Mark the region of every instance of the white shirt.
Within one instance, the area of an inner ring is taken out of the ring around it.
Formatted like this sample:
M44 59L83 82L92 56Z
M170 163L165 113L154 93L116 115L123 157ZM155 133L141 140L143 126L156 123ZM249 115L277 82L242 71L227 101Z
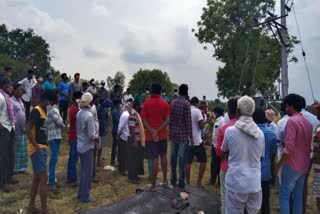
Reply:
M29 80L28 78L25 78L18 83L21 84L22 88L25 90L25 94L22 97L23 100L27 102L30 102L32 95L32 88L36 83L33 79Z
M302 109L301 112L302 114L311 124L312 125L314 134L316 133L316 130L319 124L319 122L316 116L312 114L304 109Z
M245 133L239 129L234 126L230 126L232 127L227 128L225 132L224 139L222 147L222 151L229 152L228 161L229 167L226 175L225 182L225 186L227 190L236 193L246 194L251 193L255 193L261 191L261 158L263 157L265 149L264 136L261 130L259 129L261 133L259 138L257 139Z
M197 146L201 144L202 142L201 133L201 129L199 127L199 121L203 120L203 116L201 110L194 106L191 106L191 110L192 124L192 130L193 136L194 146Z
M129 95L125 94L123 97L122 104L124 105L127 101L127 100L131 99L134 100L133 96L130 94Z
M289 118L289 116L288 115L284 115L278 122L277 126L276 135L278 140L282 143L286 142L285 141L285 130L287 122Z
M222 127L224 123L224 118L225 117L221 116L217 118L214 124L213 131L212 141L212 145L213 145L215 149L217 145L218 130L219 132L220 127Z
M228 123L230 120L229 115L230 114L226 113L224 115L224 123Z
M130 115L128 111L125 111L121 114L118 127L118 133L120 133L120 137L123 141L127 141L129 136L130 136L129 128L128 125L129 117Z
M14 124L11 123L8 116L7 109L7 105L5 99L5 98L0 92L0 124L10 132L14 128Z
M90 109L94 119L95 133L94 132L95 136L95 137L99 137L99 124L97 112L96 105L94 105L90 108L92 109Z

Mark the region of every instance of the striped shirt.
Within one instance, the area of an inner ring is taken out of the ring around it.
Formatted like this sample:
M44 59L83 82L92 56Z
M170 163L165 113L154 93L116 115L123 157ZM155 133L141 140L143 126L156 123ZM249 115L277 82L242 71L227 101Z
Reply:
M48 140L61 139L62 139L61 131L61 127L64 127L63 119L61 117L58 109L56 105L51 106L50 104L47 108L47 122L48 136Z
M140 134L140 130L139 125L138 118L136 114L132 114L129 116L129 120L128 123L129 129L132 128L134 128L134 133L136 141L140 141L141 139Z

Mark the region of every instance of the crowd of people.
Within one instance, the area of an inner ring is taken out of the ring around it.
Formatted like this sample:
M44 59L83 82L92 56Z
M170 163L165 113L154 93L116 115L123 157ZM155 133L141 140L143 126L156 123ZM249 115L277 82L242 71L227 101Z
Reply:
M143 92L133 96L129 87L123 94L119 85L115 86L112 91L108 93L103 80L98 86L94 79L89 81L89 85L80 81L80 74L76 73L71 83L66 73L61 74L61 81L56 87L53 74L46 75L46 81L39 75L34 78L34 72L28 69L26 78L16 83L12 83L9 77L1 77L0 92L0 188L3 192L11 192L10 185L19 183L13 176L17 173L28 174L28 161L30 157L33 173L29 211L47 213L47 198L48 190L55 193L60 191L55 171L59 156L60 145L63 140L63 129L68 130L69 156L66 172L67 183L72 187L78 187L78 199L85 203L97 201L90 195L91 183L98 182L96 175L96 167L101 167L107 156L103 151L107 142L108 132L112 133L112 146L110 158L110 164L117 167L120 175L127 176L129 181L135 184L139 183L139 176L145 174L144 162L146 158L150 185L149 191L157 191L157 178L160 164L162 175L162 185L171 185L185 191L191 182L191 167L195 158L200 163L196 185L203 189L203 179L207 166L207 154L205 145L207 140L205 128L208 121L213 120L214 124L212 129L210 177L209 184L218 186L221 191L221 214L245 213L270 213L270 187L278 185L279 191L280 213L285 214L290 213L290 208L295 213L305 213L306 207L308 177L313 164L313 193L317 199L317 206L320 211L320 104L314 105L317 113L317 117L305 110L306 102L302 95L290 94L281 102L281 118L276 124L275 113L271 108L266 110L255 105L255 101L249 96L234 96L227 101L227 113L223 108L217 107L213 109L213 119L208 112L208 104L205 96L200 100L196 97L190 98L188 85L183 84L173 91L173 96L169 98L159 83L154 83ZM41 199L41 210L36 208L35 201L38 191ZM167 158L168 144L170 147L170 179L168 179L168 162ZM48 149L50 153L49 165L47 170ZM78 175L77 164L80 158L80 169Z

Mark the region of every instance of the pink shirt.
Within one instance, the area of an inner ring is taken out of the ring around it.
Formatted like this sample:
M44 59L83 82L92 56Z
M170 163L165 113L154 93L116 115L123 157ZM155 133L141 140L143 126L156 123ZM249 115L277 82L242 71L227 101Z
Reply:
M237 121L236 119L232 119L227 123L222 126L219 130L218 132L217 141L216 154L222 158L223 152L221 148L223 143L224 137L225 132L227 128L233 126L236 122ZM220 163L220 168L225 171L227 171L228 167L228 160L223 158Z
M286 126L285 133L285 146L284 153L288 154L288 160L284 163L296 171L303 174L307 172L309 167L312 137L313 129L311 124L305 119L301 113L296 113L289 118Z

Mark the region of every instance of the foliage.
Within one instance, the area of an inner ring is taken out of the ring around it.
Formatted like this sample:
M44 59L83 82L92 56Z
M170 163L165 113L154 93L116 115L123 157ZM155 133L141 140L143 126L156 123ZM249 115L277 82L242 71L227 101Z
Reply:
M140 93L144 92L145 88L150 88L153 83L158 83L161 85L162 89L166 91L166 92L169 97L173 94L173 90L177 85L171 82L170 78L167 73L162 71L158 69L148 70L150 69L140 69L138 72L133 75L133 77L129 83L129 87L131 88L132 93L137 94L135 93Z
M4 68L8 66L11 67L13 72L12 73L11 79L15 82L19 81L20 80L26 76L26 71L29 67L26 65L14 59L9 57L9 56L4 54L0 54L0 76L6 75L5 74Z
M198 23L198 30L195 35L200 43L206 43L211 45L214 49L214 53L213 57L225 64L218 69L216 82L219 90L218 96L229 97L236 95L243 95L245 94L253 96L258 92L265 96L275 92L274 82L279 77L280 69L280 47L278 41L269 33L269 29L267 25L262 25L257 28L257 23L266 19L268 11L274 11L275 0L221 0L208 0L207 5L203 10L202 18ZM291 46L294 38L291 38L290 42ZM289 47L288 51L292 51Z
M224 109L226 111L227 111L227 107L226 103L222 102L221 100L217 98L218 99L216 99L213 101L208 101L208 110L212 112L214 111L212 110L216 107L220 107Z
M112 91L112 90L115 85L119 85L121 88L120 93L121 91L121 95L124 89L125 83L125 76L123 72L119 71L115 74L114 78L113 78L110 76L107 77L107 86L110 91Z
M11 31L7 29L6 25L2 24L0 27L0 53L1 61L7 61L7 66L19 69L13 71L13 80L16 81L25 75L25 73L22 73L22 67L25 69L30 68L34 69L37 74L45 75L50 67L50 57L49 44L41 37L35 34L33 30L29 29L25 31L18 28Z

